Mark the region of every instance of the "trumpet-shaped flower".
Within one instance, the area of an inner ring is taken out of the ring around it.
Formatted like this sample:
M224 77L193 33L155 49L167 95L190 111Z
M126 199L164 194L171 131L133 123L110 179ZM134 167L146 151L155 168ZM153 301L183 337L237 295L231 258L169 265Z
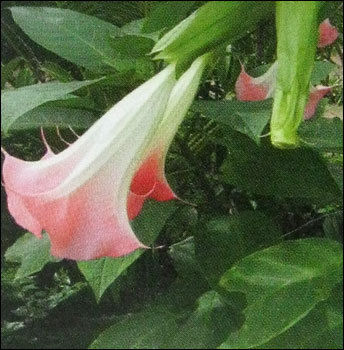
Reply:
M257 101L266 99L274 96L274 94L276 87L277 61L269 68L267 72L259 77L255 78L247 74L243 66L235 85L236 96L238 100L245 101ZM310 119L314 115L317 106L319 102L325 95L331 91L331 88L325 86L319 85L315 87L311 87L307 104L304 113L304 119Z
M47 152L40 161L29 162L13 157L4 151L3 182L7 193L8 209L18 224L39 237L44 229L50 237L52 254L58 257L80 260L85 260L106 256L117 257L127 254L136 249L145 247L137 238L131 228L129 220L138 214L146 197L151 197L160 200L166 200L176 197L168 185L164 173L164 162L168 147L196 92L205 62L202 56L175 82L175 65L170 65L161 72L128 95L113 107L76 141L61 153L55 155L47 145Z

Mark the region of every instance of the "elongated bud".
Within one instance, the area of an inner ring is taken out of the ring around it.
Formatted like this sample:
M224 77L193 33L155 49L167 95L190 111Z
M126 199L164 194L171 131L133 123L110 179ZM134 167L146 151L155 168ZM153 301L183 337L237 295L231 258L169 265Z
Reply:
M313 67L318 37L318 27L317 20L320 2L314 1L276 1L277 50L277 58L278 62L276 92L275 92L271 124L271 141L274 146L281 148L290 148L298 146L297 130L303 118L305 108L308 98L310 86L310 78Z
M274 6L274 2L268 1L212 1L205 4L165 35L160 39L153 49L151 53L159 53L156 58L163 59L169 62L179 61L186 65L190 64L195 58L223 44L232 42L247 34L247 32L253 30L260 21L267 18L273 14Z

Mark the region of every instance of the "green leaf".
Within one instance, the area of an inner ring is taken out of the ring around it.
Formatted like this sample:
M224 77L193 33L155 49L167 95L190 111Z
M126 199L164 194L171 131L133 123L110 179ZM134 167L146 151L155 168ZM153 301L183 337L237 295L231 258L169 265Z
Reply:
M282 233L276 225L273 220L262 213L257 211L247 211L228 217L220 217L214 218L198 226L195 238L196 257L203 268L203 272L212 285L216 286L220 278L235 262L259 249L267 247L275 243L281 237Z
M197 307L184 321L180 326L178 331L170 340L168 344L168 348L177 349L210 349L214 348L222 342L230 332L237 328L238 319L231 309L224 304L219 294L214 291L208 291L201 296L197 301Z
M173 201L163 202L158 202L153 200L149 200L145 202L144 207L142 211L138 217L131 223L133 230L140 241L147 245L152 245L165 225L169 217L174 213L177 208L177 203Z
M90 285L98 302L108 287L131 265L141 256L144 250L138 250L126 256L118 258L104 258L88 261L78 262L78 267ZM173 213L177 206L173 202L159 203L154 201L146 202L141 214L132 222L133 230L144 244L149 245L153 243L165 224L167 219Z
M76 64L89 69L98 71L107 66L113 57L113 50L110 44L110 37L121 34L118 27L94 17L66 9L62 9L45 7L12 7L11 10L14 20L29 37L40 45L62 57Z
M165 348L169 338L176 333L178 329L178 325L177 321L179 317L164 307L154 307L139 313L131 314L107 329L90 345L89 349L161 349Z
M267 342L286 331L302 319L320 302L327 299L335 285L342 280L342 246L333 240L312 238L302 240L288 241L255 253L246 257L236 264L222 277L220 285L229 292L240 292L245 294L248 305L245 310L245 322L238 332L231 334L227 340L222 344L221 348L231 349L256 347Z
M343 349L343 297L342 286L339 285L340 288L335 288L330 297L325 301L321 302L306 316L285 332L268 342L257 348L266 349Z
M318 61L314 62L314 67L311 76L310 81L312 85L316 85L321 83L322 81L326 79L331 72L336 66L332 63L327 61Z
M24 114L23 117L14 122L11 126L11 130L36 129L42 127L46 128L51 127L56 127L65 128L69 126L75 129L87 129L97 120L95 116L92 112L80 109L76 109L59 107L40 106Z
M336 212L332 213L329 213L326 217L323 223L323 228L325 236L328 238L339 241L339 242L343 242L343 213L341 212Z
M194 237L190 237L182 241L172 245L169 250L169 254L173 260L173 264L179 276L185 279L194 280L198 283L207 286L206 282L203 280L202 275L201 267L199 263L196 258L195 252Z
M25 113L49 101L57 100L74 91L94 83L99 80L85 81L75 81L68 83L51 82L42 84L37 84L11 90L9 89L2 91L1 96L2 104L1 102L2 125L1 127L3 131L7 132L8 130L15 121Z
M260 140L260 136L270 118L271 114L272 101L270 98L269 100L249 102L235 101L196 101L192 106L193 111L202 113L207 117L219 123L230 126L232 128L248 136L258 143Z
M143 57L148 54L151 50L153 46L153 40L148 38L134 35L126 35L121 37L115 37L111 38L111 45L114 51L115 57L120 58L134 58Z
M271 196L277 198L298 198L316 204L321 204L338 203L341 199L341 192L323 160L316 151L306 148L280 150L267 145L258 146L251 140L243 135L228 129L222 139L226 144L229 150L229 153L221 169L223 174L223 179L227 182L243 190L262 195Z
M90 349L164 349L168 348L185 349L212 348L217 346L225 337L228 332L235 327L235 319L228 309L221 301L218 294L213 291L209 291L201 296L197 302L197 306L194 311L184 310L177 312L169 305L163 302L163 298L159 298L152 304L145 307L143 311L123 317L123 319L107 329L91 344Z
M343 121L338 118L329 119L320 117L312 119L303 122L300 127L299 131L300 139L307 144L307 145L320 151L331 152L342 152L343 148Z
M16 273L15 278L21 278L26 277L42 270L45 265L50 262L55 262L59 261L50 254L50 241L48 235L44 234L40 240L31 233L27 233L19 238L12 246L8 248L5 254L6 260L13 262L20 263L20 267L18 269Z
M91 261L82 261L78 262L78 267L85 277L92 289L95 295L97 302L99 302L101 297L109 286L113 282L133 263L140 257L143 252L142 250L137 250L132 253L124 257L116 258L104 258L98 259Z
M158 1L145 19L142 30L145 33L150 33L158 31L162 29L173 27L186 17L192 8L194 7L195 1Z

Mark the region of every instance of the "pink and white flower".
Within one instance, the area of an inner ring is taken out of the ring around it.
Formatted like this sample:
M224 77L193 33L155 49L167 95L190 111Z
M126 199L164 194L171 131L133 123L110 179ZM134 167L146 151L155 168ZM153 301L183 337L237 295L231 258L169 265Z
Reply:
M164 162L168 148L179 125L186 113L196 93L206 60L204 56L197 59L187 71L176 82L175 75L175 65L171 64L162 71L121 100L70 146L59 154L54 154L46 143L47 151L42 160L30 162L13 157L3 150L5 157L3 168L3 183L6 190L9 210L17 223L40 238L43 229L47 232L51 241L51 252L54 256L78 260L86 260L105 256L116 257L127 254L136 249L146 247L137 238L131 228L129 220L135 217L141 210L144 200L149 197L159 200L168 200L176 197L168 185L164 173Z

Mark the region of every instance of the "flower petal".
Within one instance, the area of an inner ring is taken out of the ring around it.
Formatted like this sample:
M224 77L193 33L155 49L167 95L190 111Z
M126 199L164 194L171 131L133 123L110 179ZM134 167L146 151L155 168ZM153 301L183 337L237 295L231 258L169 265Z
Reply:
M315 113L316 109L317 106L319 102L325 95L331 91L330 87L318 85L314 88L312 88L310 92L309 97L307 104L305 108L304 117L304 119L308 119L312 118Z
M259 77L254 78L247 74L245 70L243 65L241 65L241 71L235 85L236 96L238 100L245 101L258 101L266 99L272 97L275 87L277 67L276 61L269 69L266 73Z

